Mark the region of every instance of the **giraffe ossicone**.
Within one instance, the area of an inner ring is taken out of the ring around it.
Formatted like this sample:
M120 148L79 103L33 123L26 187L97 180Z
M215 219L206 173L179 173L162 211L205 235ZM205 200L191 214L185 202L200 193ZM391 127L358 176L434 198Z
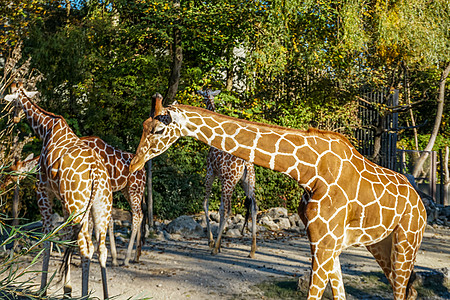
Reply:
M176 105L160 109L160 114L146 120L143 125L143 133L135 156L130 166L130 172L141 169L146 161L164 152L181 136L193 137L209 145L261 166L281 172L288 175L299 182L308 192L303 198L299 207L299 213L306 227L312 255L312 273L307 299L321 299L327 283L331 283L334 299L345 299L345 294L339 258L340 253L349 246L356 245L366 246L383 270L393 289L394 299L414 299L417 293L410 284L410 278L422 239L426 223L426 212L420 197L405 176L374 164L360 154L345 137L337 133L312 129L305 131L241 120L211 112L205 109L182 105Z
M255 173L253 164L230 154L215 148L211 147L207 156L207 160L205 184L205 196L203 205L205 212L205 218L207 226L207 235L210 247L213 248L212 253L216 254L220 251L222 235L227 223L228 218L231 213L231 198L236 184L241 180L242 186L246 195L245 205L247 210L243 227L241 232L244 232L250 210L252 215L252 243L249 257L254 258L256 250L256 220L257 208L255 196ZM220 178L222 191L221 198L219 232L215 243L212 235L209 217L209 199L212 187L215 177ZM215 111L214 97L220 93L220 90L212 90L208 89L204 91L197 91L197 93L203 96L207 109L211 111Z

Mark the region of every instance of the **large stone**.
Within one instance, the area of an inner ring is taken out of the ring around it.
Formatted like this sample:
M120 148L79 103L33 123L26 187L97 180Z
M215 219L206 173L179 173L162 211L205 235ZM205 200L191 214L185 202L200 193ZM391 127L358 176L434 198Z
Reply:
M280 218L287 218L288 216L288 212L286 208L280 207L276 207L268 210L268 211L264 214L269 216L273 219Z
M279 227L273 220L269 215L266 215L261 218L260 223L270 229L275 231L280 229Z
M272 221L277 225L278 225L279 229L289 229L291 226L291 224L288 218L277 218Z
M241 231L237 228L231 228L226 232L225 236L234 238L239 237L243 236L241 235Z
M190 216L181 216L170 222L167 226L167 231L171 234L179 234L185 236L202 236L203 234L203 228Z
M214 221L219 223L220 221L220 214L217 212L211 211L210 213L209 211L209 216L210 220Z

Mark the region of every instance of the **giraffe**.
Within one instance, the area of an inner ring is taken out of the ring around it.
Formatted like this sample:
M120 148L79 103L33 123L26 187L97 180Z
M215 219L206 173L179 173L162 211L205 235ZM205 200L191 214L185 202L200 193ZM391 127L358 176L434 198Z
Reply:
M26 177L26 173L30 172L35 169L36 169L38 164L39 156L35 157L32 153L23 160L15 160L13 164L9 166L7 170L8 174L2 178L2 181L0 186L0 190L4 190L8 186L14 182L18 183Z
M207 170L205 184L205 197L203 205L204 206L207 228L207 234L210 248L213 248L212 253L217 254L220 250L222 234L227 222L228 217L231 213L231 197L236 185L242 177L241 183L246 194L246 204L251 205L252 215L252 243L249 257L254 258L256 250L256 219L257 209L254 192L255 182L255 173L253 164L246 161L221 150L211 147L207 157ZM218 235L215 245L211 231L208 211L209 207L209 199L211 192L213 182L216 177L220 178L222 189L220 212L220 221ZM204 99L207 109L211 111L215 111L214 96L218 95L221 91L219 90L213 91L209 89L205 91L197 91ZM245 222L242 231L245 231ZM248 212L245 219L248 220Z
M111 184L112 192L121 191L130 205L132 214L132 231L128 247L126 256L124 260L124 265L129 265L135 239L137 244L135 254L134 261L138 263L141 245L141 232L140 228L143 218L143 214L141 204L144 195L146 180L146 173L145 169L140 170L132 173L129 172L129 166L134 155L111 146L98 137L82 137L81 140L98 153L103 159L111 179ZM111 244L111 250L113 258L113 265L117 265L115 245ZM113 228L113 222L110 222L110 240L113 244L114 239Z
M22 108L33 130L43 140L43 145L39 161L38 181L36 185L37 190L38 202L42 216L44 233L49 234L51 225L49 222L51 214L51 206L45 207L44 203L51 203L53 197L57 197L62 203L65 216L73 215L74 228L73 234L80 249L82 272L82 296L88 296L89 265L93 255L94 249L89 228L89 216L93 220L96 236L99 243L98 247L103 287L104 299L108 298L106 271L107 250L105 243L107 228L110 220L112 205L112 195L109 175L103 160L96 152L77 137L70 128L63 117L55 115L44 110L31 100L38 92L27 92L20 83L18 89L14 83L11 87L11 94L5 96L5 100L16 103ZM48 267L51 249L51 242L47 241L45 245L41 283L41 289L44 294L47 287L47 279ZM68 248L65 256L64 281L64 293L70 296L72 291L70 276L70 265L72 249Z
M111 180L111 186L112 192L122 191L125 197L129 203L132 211L132 232L129 243L126 256L123 265L129 265L135 239L137 244L134 261L139 261L139 249L141 248L140 239L140 225L142 221L143 215L141 207L141 203L144 193L146 178L146 173L144 169L133 173L129 173L129 165L134 155L130 153L120 150L109 145L98 137L92 136L79 138L98 153L103 158ZM39 156L33 159L28 158L23 161L17 161L10 167L11 171L16 171L22 173L26 172L34 168L38 162ZM109 226L109 231L112 261L112 265L117 266L117 252L115 246L112 217ZM9 176L5 178L4 185L8 185L13 181L21 180L21 175L17 176ZM42 203L48 209L52 209L48 207L51 203Z
M135 156L130 166L130 172L141 169L147 160L159 155L166 150L181 136L189 136L255 164L284 173L296 180L308 193L298 209L306 226L312 258L311 267L311 277L307 299L321 299L327 283L331 283L334 299L345 299L339 256L342 251L352 245L363 245L372 253L384 272L393 289L394 299L415 299L417 293L409 283L417 253L421 243L426 223L426 211L418 194L403 175L377 165L362 156L345 137L337 133L311 129L304 131L242 120L221 115L204 109L178 104L166 108L158 107L154 118L147 119L143 124L143 133Z

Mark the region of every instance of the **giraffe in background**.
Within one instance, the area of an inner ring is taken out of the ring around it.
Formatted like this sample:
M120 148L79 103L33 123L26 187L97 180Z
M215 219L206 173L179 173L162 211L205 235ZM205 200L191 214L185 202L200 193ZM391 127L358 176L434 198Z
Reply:
M240 179L246 195L246 206L251 206L252 216L252 241L251 250L249 257L254 258L256 250L256 220L257 208L254 191L255 187L255 173L253 164L249 163L242 159L215 148L211 146L207 158L207 170L205 184L205 198L203 203L207 227L207 234L209 242L209 246L213 248L212 253L217 254L220 250L222 235L227 223L228 218L231 213L231 198L235 187ZM220 212L220 221L217 239L215 244L212 236L209 217L209 199L212 187L215 177L219 178L221 182L222 190ZM207 109L211 111L215 111L214 97L220 93L220 90L213 91L209 89L205 91L197 91L204 99ZM245 230L245 222L241 232ZM248 220L248 211L245 219Z
M135 254L134 261L138 263L141 245L141 232L140 228L143 218L143 214L141 205L145 190L146 176L145 168L133 173L129 173L129 166L134 155L111 146L106 143L101 139L97 137L83 137L80 139L93 149L104 159L106 167L110 176L112 192L121 191L130 205L132 216L132 231L124 263L124 265L129 265L135 239L137 244ZM111 252L114 253L113 258L113 265L117 265L116 254L115 245L111 244ZM110 241L114 244L113 222L110 222Z
M89 267L94 251L94 246L91 239L91 233L89 229L89 216L93 220L96 237L99 243L98 247L103 287L104 299L108 298L106 271L107 250L105 243L107 228L110 220L112 205L112 195L109 175L103 160L96 152L77 137L70 128L63 117L55 115L44 110L31 100L38 92L27 92L20 83L18 90L15 85L11 85L11 94L5 96L5 101L17 103L22 109L33 130L43 140L43 145L39 162L39 169L37 187L38 203L42 217L45 235L50 232L51 204L48 209L43 203L51 203L53 197L57 197L62 203L65 216L73 215L74 228L73 233L80 249L82 272L82 296L88 296ZM72 291L70 279L70 263L73 250L68 248L65 256L64 293L70 296ZM45 247L41 283L41 290L45 293L51 248L51 243L47 240Z
M308 193L299 207L299 212L306 226L312 257L312 271L308 295L308 299L321 299L327 283L331 283L334 299L346 299L339 258L342 251L350 246L363 245L371 252L383 270L393 289L394 299L416 299L417 293L409 282L416 256L422 240L426 222L426 212L420 197L405 176L374 164L359 153L344 136L337 133L311 129L304 131L242 120L221 115L204 109L183 105L174 105L167 108L160 107L154 118L147 119L143 125L143 133L135 157L130 166L130 171L141 169L147 160L159 155L169 148L180 136L190 136L210 145L261 166L284 173L296 180Z
M130 205L132 214L132 231L124 263L125 265L129 265L129 261L131 256L135 239L137 243L134 261L139 261L139 251L141 247L140 240L140 226L143 216L141 204L144 193L146 177L144 169L133 173L129 173L129 165L134 155L110 146L101 139L97 137L82 137L80 139L97 152L103 159L111 179L111 186L112 192L122 191L125 197ZM32 170L37 164L39 156L33 159L28 158L23 161L17 161L11 166L10 170L22 173ZM112 265L117 266L117 252L115 246L112 217L109 226L110 243L112 260ZM4 181L3 185L8 185L13 181L20 180L22 175L17 176L7 176ZM40 205L46 210L52 211L51 202Z

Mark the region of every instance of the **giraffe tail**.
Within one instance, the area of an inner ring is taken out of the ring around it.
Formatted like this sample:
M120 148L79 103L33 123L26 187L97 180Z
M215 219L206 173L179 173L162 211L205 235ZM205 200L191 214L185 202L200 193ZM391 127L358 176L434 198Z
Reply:
M252 205L252 199L250 197L246 196L244 203L244 206L246 210L245 219L244 224L241 231L241 235L243 235L245 229L248 224L249 217L250 213L251 203Z

